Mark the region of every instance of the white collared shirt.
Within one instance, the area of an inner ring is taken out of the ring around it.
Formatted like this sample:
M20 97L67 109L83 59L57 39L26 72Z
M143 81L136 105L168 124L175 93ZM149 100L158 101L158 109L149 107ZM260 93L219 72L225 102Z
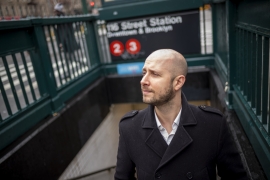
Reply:
M168 145L169 145L172 140L177 129L179 125L180 121L181 112L182 108L181 108L173 123L172 128L172 130L170 134L168 134L167 130L162 126L159 120L155 111L154 112L157 125L158 128L161 134Z

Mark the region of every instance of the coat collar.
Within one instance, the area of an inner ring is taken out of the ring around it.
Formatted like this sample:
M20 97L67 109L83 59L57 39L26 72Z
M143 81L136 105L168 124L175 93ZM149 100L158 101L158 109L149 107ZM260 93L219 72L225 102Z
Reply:
M196 119L188 103L184 94L182 92L181 96L182 102L182 110L180 119L180 123L170 145L168 146L162 136L157 127L154 114L154 106L150 105L149 105L147 109L145 109L146 112L142 122L142 128L145 130L143 134L145 141L146 145L148 145L161 159L159 166L160 167L167 163L169 161L175 156L178 154L190 144L193 140L187 132L184 127L185 126L192 125L196 125L197 123Z
M186 126L187 125L196 125L197 123L196 119L190 107L184 94L185 93L181 93L182 105L182 110L180 120L180 125ZM146 110L146 113L142 123L142 128L156 128L157 126L155 119L154 110L154 106L150 105L149 105Z

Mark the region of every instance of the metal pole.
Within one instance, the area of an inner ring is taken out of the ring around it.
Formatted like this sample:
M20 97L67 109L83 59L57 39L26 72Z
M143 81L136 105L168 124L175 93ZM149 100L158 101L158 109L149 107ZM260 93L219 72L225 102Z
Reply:
M82 6L83 14L88 14L88 9L87 6L88 8L86 1L87 0L81 0Z

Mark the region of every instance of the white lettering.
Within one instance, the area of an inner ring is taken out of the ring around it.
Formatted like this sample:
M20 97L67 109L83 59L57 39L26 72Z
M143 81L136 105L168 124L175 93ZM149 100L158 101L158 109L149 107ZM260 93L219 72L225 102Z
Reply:
M141 21L133 22L125 21L121 23L121 26L122 30L136 29L144 27L147 27L147 22L145 19Z
M167 26L163 26L153 27L147 27L144 29L146 34L151 33L164 32L173 31L173 26L171 25Z
M137 35L138 34L137 30L129 30L131 31L126 31L112 32L107 32L107 36L108 38L115 37L120 37L124 36Z
M182 17L180 16L173 17L167 16L163 17L165 18L150 18L150 26L160 26L164 25L177 24L182 23Z

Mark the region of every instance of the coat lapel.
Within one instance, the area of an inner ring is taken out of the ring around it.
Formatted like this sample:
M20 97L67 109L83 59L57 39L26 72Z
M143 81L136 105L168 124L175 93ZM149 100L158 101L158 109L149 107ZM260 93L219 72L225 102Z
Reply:
M168 146L162 136L157 127L154 115L154 107L150 105L147 107L145 115L142 125L142 134L143 138L145 141L146 145L156 153L161 158L162 158Z
M195 125L198 123L197 122L191 109L188 103L184 94L182 92L181 100L182 98L182 110L180 119L180 123L174 136L170 144L166 150L159 165L159 167L163 166L165 164L182 151L190 144L191 144L193 140L185 129L184 126L191 125Z

